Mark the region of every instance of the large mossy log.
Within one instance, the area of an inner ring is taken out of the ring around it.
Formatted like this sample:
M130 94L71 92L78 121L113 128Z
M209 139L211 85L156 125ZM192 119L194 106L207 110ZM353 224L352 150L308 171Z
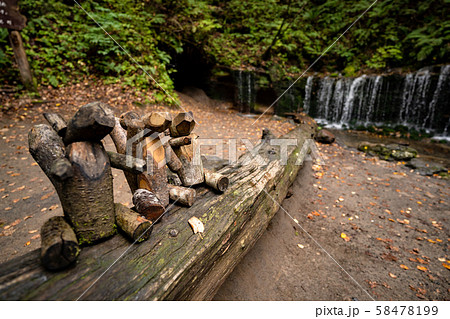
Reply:
M258 151L259 157L255 158L248 153L240 158L237 163L222 168L219 172L229 177L230 186L221 196L205 188L197 188L197 199L191 208L174 206L153 227L152 234L147 242L131 247L124 255L130 244L124 237L118 236L94 246L86 247L82 250L75 267L56 273L46 271L39 263L39 250L0 265L0 300L27 300L31 299L50 300L187 300L212 299L215 293L225 279L266 229L267 225L279 208L278 204L284 199L302 164L306 154L307 139L311 137L311 132L306 125L301 125L283 137L297 139L297 146L287 146L288 160L286 165L282 165L280 160L275 158L280 152L280 146L270 145L270 140L265 140ZM205 231L202 235L193 233L187 221L195 215L204 223ZM118 259L116 263L106 271Z

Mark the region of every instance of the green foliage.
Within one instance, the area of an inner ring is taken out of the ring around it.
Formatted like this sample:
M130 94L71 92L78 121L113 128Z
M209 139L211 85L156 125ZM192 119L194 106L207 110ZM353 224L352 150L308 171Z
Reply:
M436 0L421 2L411 0L379 1L333 46L328 48L371 4L373 0L351 1L329 0L296 1L292 0L231 0L227 1L209 0L148 0L140 1L86 0L81 2L84 9L103 27L104 31L72 1L42 0L20 0L21 11L28 19L28 25L22 32L33 71L41 85L59 86L92 75L102 78L107 82L118 82L141 89L157 89L153 100L169 102L163 96L163 92L150 77L158 81L164 89L173 94L174 86L170 76L174 70L173 60L189 46L198 48L213 65L235 68L259 69L267 72L273 80L301 73L325 51L330 48L313 67L312 71L327 72L336 75L342 72L346 75L353 76L368 68L381 70L394 67L419 67L431 64L448 63L450 47L450 28L448 0ZM0 29L0 66L4 71L1 76L4 81L17 76L6 29ZM114 37L114 42L105 32Z

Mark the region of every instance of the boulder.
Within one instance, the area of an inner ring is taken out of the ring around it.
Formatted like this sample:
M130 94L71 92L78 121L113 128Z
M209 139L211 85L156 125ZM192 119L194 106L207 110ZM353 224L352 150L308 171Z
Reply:
M335 140L335 136L329 131L325 129L320 129L322 130L319 130L315 137L316 141L320 142L318 143L328 144L332 144Z

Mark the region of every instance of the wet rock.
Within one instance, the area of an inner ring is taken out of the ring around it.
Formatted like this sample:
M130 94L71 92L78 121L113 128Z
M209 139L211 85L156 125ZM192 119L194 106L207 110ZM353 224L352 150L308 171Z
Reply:
M422 159L414 158L406 164L406 166L415 169L420 175L427 176L432 176L433 174L437 174L445 172L447 172L446 168L436 163L429 161L424 160Z
M332 144L335 140L335 136L329 131L325 129L321 129L323 130L319 130L315 137L316 141L320 142L318 143L328 144Z

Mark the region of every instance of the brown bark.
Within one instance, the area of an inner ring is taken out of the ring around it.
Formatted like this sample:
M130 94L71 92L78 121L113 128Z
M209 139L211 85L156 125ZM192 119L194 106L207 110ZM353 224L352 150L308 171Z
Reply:
M182 163L174 152L171 146L168 143L164 144L166 162L168 167L174 172L178 172L182 167Z
M229 178L219 173L218 173L207 171L204 172L205 176L205 182L207 185L220 192L224 192L228 188L229 182Z
M194 202L196 195L196 191L193 189L179 186L171 185L169 183L169 191L170 199L175 202L188 207L192 206Z
M37 91L32 75L31 71L23 44L22 38L19 31L13 30L9 31L9 35L11 46L13 50L15 59L18 66L21 77L21 80L25 87L28 91L37 92Z
M151 113L146 114L142 117L142 121L147 129L149 129L153 132L164 132L170 125L172 121L172 117L170 113L166 112L153 112Z
M117 151L120 154L126 154L127 133L125 129L121 126L119 118L115 117L115 125L113 130L111 131L110 136L114 143ZM130 188L132 194L138 189L137 178L135 174L124 171L124 174Z
M202 183L204 179L203 167L200 155L195 152L199 152L198 147L197 137L195 134L191 134L191 144L179 147L173 149L175 153L178 157L182 164L182 168L177 172L184 186L190 186Z
M146 189L138 189L133 196L133 203L135 206L137 212L153 222L160 217L164 213L165 209L161 202L155 194L150 191Z
M139 159L131 156L108 151L107 153L111 164L111 167L135 174L139 174L143 172L146 168L146 163L143 159Z
M94 102L82 106L68 123L66 133L64 138L64 142L66 145L74 142L83 141L100 141L113 130L115 123L114 116L106 113L102 107L100 102Z
M186 145L191 144L191 137L189 136L183 136L181 137L173 138L168 141L171 147L178 147Z
M61 215L48 219L41 228L41 259L43 266L50 270L58 270L66 267L76 260L80 251L75 233L70 226Z
M141 242L147 240L150 236L152 229L152 222L141 216L134 211L119 203L115 203L115 215L117 226L129 237L134 241Z
M79 240L80 244L86 243L90 244L101 239L106 238L114 234L114 215L113 184L110 163L106 152L101 144L93 142L78 142L70 144L67 148L67 156L73 167L73 177L64 182L61 187L60 198L66 216L68 220L73 226Z
M64 138L67 128L67 124L63 117L59 114L55 113L44 113L43 115L44 117L51 126L57 133L60 137Z
M57 180L57 181L62 182L73 176L73 168L71 164L67 158L60 158L53 162L52 167L51 165L50 172L51 176Z
M170 129L170 135L173 137L186 136L190 134L194 128L195 127L195 123L192 112L183 112L181 113L180 113L173 119L169 129Z
M165 208L169 203L169 195L167 185L167 175L165 163L165 150L159 137L151 136L153 137L148 137L144 140L143 151L143 157L147 163L147 171L138 176L138 184L140 188L144 188L150 190L156 195Z

